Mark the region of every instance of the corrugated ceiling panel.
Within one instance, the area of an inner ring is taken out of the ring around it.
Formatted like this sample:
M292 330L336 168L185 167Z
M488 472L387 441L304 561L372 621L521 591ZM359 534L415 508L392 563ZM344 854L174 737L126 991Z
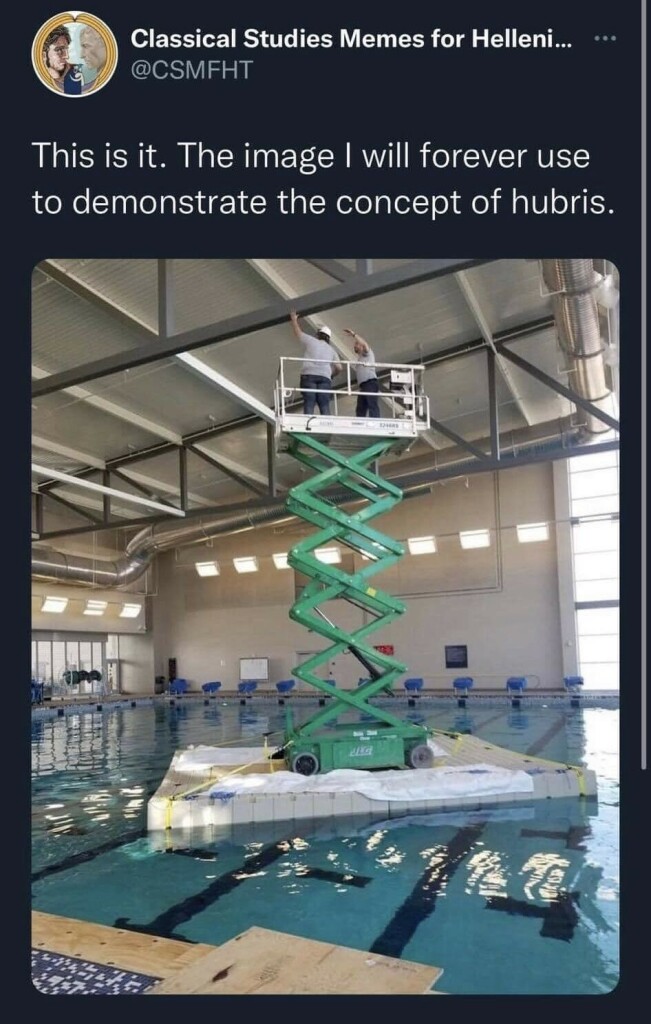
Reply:
M551 314L551 303L547 295L541 295L541 280L539 262L535 260L500 260L467 270L467 279L493 332L497 333L513 326Z
M132 422L121 420L91 406L87 403L64 394L38 397L32 408L32 429L34 434L40 435L58 443L103 459L129 453L129 444L138 449L152 444L152 434L136 428Z
M234 402L212 383L174 361L166 361L137 367L125 374L117 374L83 385L87 390L103 396L132 411L164 426L179 434L183 434L208 427L212 421L225 422L243 415L247 411L238 403Z
M90 361L135 348L142 343L141 336L127 326L118 323L105 313L97 309L89 302L76 296L52 280L47 286L38 288L33 295L32 308L32 362L51 373L68 369Z
M268 284L243 260L175 260L173 266L175 313L175 332L180 332L219 321L267 306L276 300L276 296Z
M125 260L58 260L52 260L59 268L76 278L82 283L148 326L152 330L157 331L157 261L129 259Z

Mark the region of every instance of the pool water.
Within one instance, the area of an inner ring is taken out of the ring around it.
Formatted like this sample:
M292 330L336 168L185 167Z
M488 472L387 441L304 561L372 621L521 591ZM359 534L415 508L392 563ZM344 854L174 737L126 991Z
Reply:
M462 710L453 702L420 700L417 708L402 707L402 715L435 728L465 731L518 751L596 770L599 800L561 799L469 813L443 812L382 822L361 819L275 824L147 834L146 807L179 747L241 740L243 745L263 744L262 734L284 729L284 710L274 702L203 702L186 700L49 716L37 712L32 720L33 814L32 873L33 908L37 910L193 942L222 943L253 925L442 967L444 971L436 989L452 994L593 995L611 992L619 978L618 881L619 843L618 710L608 707L526 706L516 709L500 701ZM315 712L317 702L294 702L298 721Z

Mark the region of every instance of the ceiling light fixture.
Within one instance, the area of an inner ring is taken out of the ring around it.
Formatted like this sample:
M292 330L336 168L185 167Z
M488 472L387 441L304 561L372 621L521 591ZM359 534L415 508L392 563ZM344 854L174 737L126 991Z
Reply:
M68 598L47 595L44 599L41 605L41 611L44 612L61 613L66 609L68 602Z
M516 526L517 538L520 543L529 543L549 540L549 528L546 522L541 523L536 523L520 524Z
M106 610L108 605L107 601L102 600L88 599L83 614L95 616L102 616Z
M459 533L460 542L463 549L468 549L481 548L490 546L490 531L487 529L479 529L481 530L465 531Z
M220 571L218 563L214 561L208 561L206 562L196 562L195 567L196 571L200 577L218 576Z
M318 560L325 564L335 564L341 562L341 553L338 547L332 547L316 548L313 553Z
M233 563L235 568L238 573L257 572L258 570L258 561L256 556L245 556L244 557L234 558Z
M119 614L119 617L130 618L138 617L142 609L142 605L135 603L123 603L122 608Z
M408 538L407 542L409 550L412 555L418 555L428 553L435 553L437 550L436 541L434 536L423 536L425 537L412 538Z

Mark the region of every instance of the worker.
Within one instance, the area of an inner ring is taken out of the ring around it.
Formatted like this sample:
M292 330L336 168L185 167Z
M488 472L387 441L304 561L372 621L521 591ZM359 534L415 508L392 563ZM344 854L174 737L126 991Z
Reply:
M350 328L347 328L343 331L354 339L354 350L359 359L355 364L356 378L359 393L357 398L356 411L356 417L365 417L368 413L369 417L380 418L380 413L378 397L379 385L375 365L375 356L367 341Z
M330 415L330 404L331 378L343 370L337 354L331 344L331 330L323 324L318 330L316 337L303 332L298 323L298 313L292 309L290 316L293 332L298 341L303 345L305 357L301 367L299 385L303 393L304 415L313 415L316 404L322 415Z

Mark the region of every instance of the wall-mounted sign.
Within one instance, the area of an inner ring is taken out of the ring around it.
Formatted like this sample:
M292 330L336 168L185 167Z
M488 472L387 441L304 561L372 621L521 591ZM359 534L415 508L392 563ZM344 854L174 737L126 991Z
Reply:
M445 645L445 668L468 668L468 652L467 645Z
M390 656L394 656L394 645L390 644L386 644L382 645L374 645L374 649L383 654Z

